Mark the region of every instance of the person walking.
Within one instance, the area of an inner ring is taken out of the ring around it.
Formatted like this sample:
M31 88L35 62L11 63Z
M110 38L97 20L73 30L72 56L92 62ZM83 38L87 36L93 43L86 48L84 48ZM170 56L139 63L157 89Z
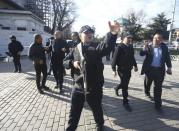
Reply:
M104 66L102 62L102 57L106 56L114 47L116 42L117 37L117 33L118 33L120 28L118 23L116 21L114 25L112 25L109 21L109 25L110 31L106 36L105 41L101 43L94 43L93 41L94 35L94 31L90 26L86 25L81 27L79 34L80 34L81 43L79 43L72 54L73 57L66 58L64 62L65 67L73 67L75 68L74 73L75 82L74 87L71 94L71 107L69 117L68 125L66 129L66 131L75 131L77 127L80 117L84 104L86 100L92 110L95 121L97 125L97 131L103 131L104 120L103 116L102 101L102 96L103 92L102 88L104 83L104 79L103 72Z
M154 82L154 94L155 108L158 110L160 110L162 105L161 94L162 96L162 84L164 80L165 72L170 75L172 74L172 69L171 71L172 66L169 51L167 46L164 42L163 44L163 38L161 34L159 33L158 33L154 35L153 39L153 43L150 45L149 45L146 43L140 53L141 56L146 56L142 67L141 74L145 74L145 85L144 83L145 90L145 94L148 96L150 96L150 87L152 82ZM165 64L167 65L167 69L166 71Z
M126 33L123 34L123 38L122 43L118 44L118 45L115 50L113 59L111 64L114 76L116 76L118 71L118 74L120 78L121 82L118 86L114 88L117 96L119 95L118 92L119 89L122 89L123 101L123 105L128 111L132 111L132 109L129 104L128 95L128 87L131 76L131 71L134 67L134 71L138 71L138 69L136 61L134 55L134 51L132 43L132 35L126 32ZM117 67L117 72L116 69L116 65Z

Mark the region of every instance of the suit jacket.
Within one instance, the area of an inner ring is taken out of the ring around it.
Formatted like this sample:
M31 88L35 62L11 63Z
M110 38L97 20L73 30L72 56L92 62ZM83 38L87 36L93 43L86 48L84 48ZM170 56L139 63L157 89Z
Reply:
M152 45L149 45L147 48L147 50L141 50L140 53L141 56L146 56L146 58L144 60L141 72L141 74L145 74L149 72L150 72L152 61L153 61L154 49ZM170 56L170 55L167 45L163 43L161 43L162 55L161 62L162 74L160 75L165 75L165 63L169 69L170 68L172 67Z

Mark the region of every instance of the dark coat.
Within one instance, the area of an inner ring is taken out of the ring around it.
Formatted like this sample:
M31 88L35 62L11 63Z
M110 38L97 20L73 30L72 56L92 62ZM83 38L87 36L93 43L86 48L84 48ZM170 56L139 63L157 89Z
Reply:
M28 55L30 59L34 61L39 60L43 60L44 64L46 61L45 50L42 44L33 43L32 45L31 43L29 50L29 54Z
M148 50L141 50L140 53L141 56L146 56L144 60L141 72L141 74L145 74L149 72L150 72L151 66L153 59L153 49L154 49L152 45L149 45L147 49ZM166 71L165 67L165 63L169 69L170 68L172 67L170 56L170 55L167 45L163 43L161 43L162 54L161 63L162 73L163 71L162 75L165 75L165 69Z
M15 41L10 43L9 43L8 47L9 51L12 56L16 56L19 51L23 51L24 47L22 45L19 41Z
M95 92L102 91L102 87L104 83L104 79L103 72L104 66L102 62L102 57L107 55L114 47L116 42L117 36L118 35L113 35L110 33L108 33L105 38L104 42L100 43L95 43L91 42L90 44L81 44L81 43L77 46L82 46L82 51L84 58L82 61L78 47L71 51L64 60L64 66L67 68L73 67L73 62L76 61L80 61L81 65L81 70L75 68L74 70L74 74L75 84L77 88L83 89L83 75L85 80L87 91L90 92Z
M68 49L67 46L67 42L65 40L61 39L55 39L53 44L51 45L49 50L52 51L52 55L51 59L52 63L57 62L63 62L63 60L65 57L65 52L62 51L62 48L65 48L67 50Z
M137 65L134 55L134 50L132 45L128 45L128 46L122 43L118 45L115 50L111 66L112 66L112 70L115 71L116 71L116 64L117 66L119 71L132 71L130 70L134 67L133 66L137 67Z

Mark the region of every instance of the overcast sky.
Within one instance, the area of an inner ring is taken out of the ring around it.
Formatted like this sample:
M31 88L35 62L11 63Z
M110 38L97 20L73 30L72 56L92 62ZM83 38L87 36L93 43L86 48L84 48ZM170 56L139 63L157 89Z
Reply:
M91 26L94 25L96 28L96 34L103 35L108 31L108 26L107 22L110 20L112 21L122 16L125 16L130 9L132 9L137 12L138 11L143 10L146 16L145 18L147 21L151 18L162 12L166 12L167 18L172 18L172 13L174 4L174 0L74 0L77 6L77 14L78 16L76 22L74 23L73 30L75 31L79 31L80 27L87 24ZM175 17L175 26L179 28L179 0L175 0L177 1Z

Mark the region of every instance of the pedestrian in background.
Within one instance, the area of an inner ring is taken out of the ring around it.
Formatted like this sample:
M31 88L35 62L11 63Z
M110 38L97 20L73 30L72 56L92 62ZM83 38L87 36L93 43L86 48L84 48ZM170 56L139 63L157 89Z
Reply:
M36 34L35 36L34 34L34 43L30 45L29 52L28 57L29 55L30 60L34 61L33 62L36 74L36 84L38 91L40 94L44 94L43 90L41 89L48 90L50 89L44 84L46 84L47 74L47 68L45 52L49 50L47 49L49 48L43 47L42 42L42 36L40 34ZM43 75L42 81L41 78L41 72Z
M16 37L15 36L11 36L10 38L11 40L11 44L10 42L8 46L9 54L13 57L14 67L15 67L14 72L19 72L20 74L22 70L21 67L20 58L21 52L22 52L24 48L20 42L16 40Z
M56 82L56 84L55 88L59 88L60 89L60 93L62 93L63 84L64 70L63 64L63 60L65 57L65 53L66 53L68 48L66 40L63 39L63 33L60 31L55 31L54 36L54 42L51 46L50 49L52 52L51 62L52 66L53 74L55 78Z

